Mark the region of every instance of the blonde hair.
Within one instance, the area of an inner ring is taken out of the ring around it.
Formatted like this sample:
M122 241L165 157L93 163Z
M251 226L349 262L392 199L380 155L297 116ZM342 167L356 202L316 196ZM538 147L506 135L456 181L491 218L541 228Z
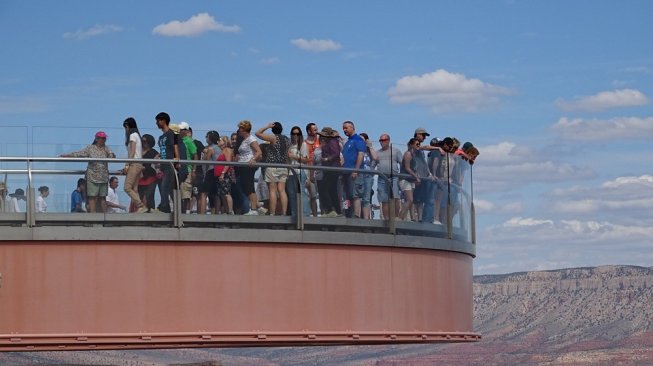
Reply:
M231 140L230 137L225 136L221 136L220 138L220 142L221 140L227 148L232 148L231 144Z
M456 137L452 138L453 142L453 145L452 146L457 149L458 148L460 147L460 142Z
M252 125L250 121L246 120L243 120L238 123L238 128L241 128L247 132L251 132Z

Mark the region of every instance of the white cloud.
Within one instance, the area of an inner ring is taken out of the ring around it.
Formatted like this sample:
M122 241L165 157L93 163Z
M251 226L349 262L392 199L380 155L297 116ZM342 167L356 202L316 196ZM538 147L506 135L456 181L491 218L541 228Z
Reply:
M495 207L494 203L491 202L486 200L480 199L474 199L474 204L476 211L476 213L480 214L483 213L490 213L494 211Z
M653 117L617 117L607 120L578 118L574 119L563 117L556 123L552 127L554 131L558 133L560 137L571 140L594 141L622 139L649 139L653 137Z
M392 103L401 104L412 103L429 106L434 113L461 112L476 112L497 104L502 96L514 94L514 90L484 82L478 79L468 78L462 74L450 72L440 69L434 72L418 75L405 76L399 79L393 87L389 89L388 94Z
M266 58L259 60L259 63L264 64L276 64L280 62L280 59L276 57L272 57L270 58Z
M623 186L636 185L641 185L653 188L653 176L649 175L643 175L638 177L634 176L623 177L619 177L611 181L605 182L602 185L602 187L609 188L619 188Z
M478 240L475 266L476 272L491 273L505 273L510 272L614 264L624 264L648 266L653 262L653 251L650 250L653 227L650 223L638 223L619 224L604 220L566 220L526 217L514 217L501 224L481 230L477 235Z
M578 186L565 189L557 189L551 193L551 200L555 203L551 206L555 212L567 214L597 216L612 216L620 221L628 221L633 222L640 219L652 219L648 212L653 212L653 175L643 175L641 176L631 176L619 177L613 180L605 182L598 186Z
M475 212L478 214L515 214L519 213L523 211L523 207L521 202L510 202L503 204L496 204L488 200L475 198L474 200Z
M342 45L339 43L329 39L323 40L315 39L307 40L303 38L298 38L290 41L290 43L299 48L305 51L316 52L321 52L336 51L341 49Z
M505 227L529 227L547 225L545 226L550 226L554 225L553 220L541 220L529 218L514 217L507 221L502 225Z
M567 111L584 111L595 112L613 108L637 106L648 104L648 98L640 91L632 89L622 89L618 90L601 92L596 95L581 97L573 101L557 100L556 105L561 109Z
M63 34L63 38L77 40L85 40L94 37L106 34L118 32L122 31L124 29L122 27L115 25L96 25L88 29L81 29L74 32L68 32Z
M552 155L535 151L528 147L505 141L498 144L478 147L481 153L478 159L479 163L474 165L474 192L505 191L517 188L521 188L531 183L546 182L554 183L573 180L581 180L593 177L595 173L589 169L573 165L562 161L550 159Z
M175 20L170 22L158 25L153 29L152 33L156 35L167 36L176 36L193 37L210 31L214 31L226 33L238 33L242 29L236 25L227 26L220 22L215 21L214 17L206 13L200 13L184 21Z

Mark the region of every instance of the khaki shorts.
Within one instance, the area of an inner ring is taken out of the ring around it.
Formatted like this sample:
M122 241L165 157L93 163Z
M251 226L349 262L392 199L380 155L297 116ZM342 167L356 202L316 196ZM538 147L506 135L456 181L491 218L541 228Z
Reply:
M90 197L106 197L108 194L108 183L95 183L88 181L87 180L86 187L87 191L87 196Z
M288 177L288 169L286 168L272 168L270 167L265 169L265 181L269 183L283 182L287 182L286 181Z
M415 184L406 180L400 180L399 183L399 187L401 191L406 191L411 190L415 188Z
M185 181L180 184L180 188L181 198L184 199L190 199L192 196L193 187L192 184L192 179L191 174L189 174Z

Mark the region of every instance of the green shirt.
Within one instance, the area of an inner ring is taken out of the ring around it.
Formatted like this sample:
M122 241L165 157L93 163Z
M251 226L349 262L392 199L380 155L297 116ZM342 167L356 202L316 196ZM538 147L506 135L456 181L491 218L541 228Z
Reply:
M187 154L187 159L189 160L193 160L193 155L194 157L197 153L197 148L194 142L190 136L185 136L181 138L186 148ZM192 167L189 163L188 166L188 172L191 173L192 171Z

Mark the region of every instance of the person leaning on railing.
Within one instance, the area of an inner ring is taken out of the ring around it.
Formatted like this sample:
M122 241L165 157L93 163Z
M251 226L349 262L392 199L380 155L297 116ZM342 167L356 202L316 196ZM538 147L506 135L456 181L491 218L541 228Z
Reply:
M86 174L86 192L88 199L88 211L92 213L96 212L106 213L106 197L108 193L108 182L109 178L108 163L104 162L93 161L88 163ZM94 140L92 144L79 151L60 155L60 157L85 158L114 158L116 157L112 150L106 144L107 136L105 132L100 131L95 134ZM100 209L97 208L99 202Z

